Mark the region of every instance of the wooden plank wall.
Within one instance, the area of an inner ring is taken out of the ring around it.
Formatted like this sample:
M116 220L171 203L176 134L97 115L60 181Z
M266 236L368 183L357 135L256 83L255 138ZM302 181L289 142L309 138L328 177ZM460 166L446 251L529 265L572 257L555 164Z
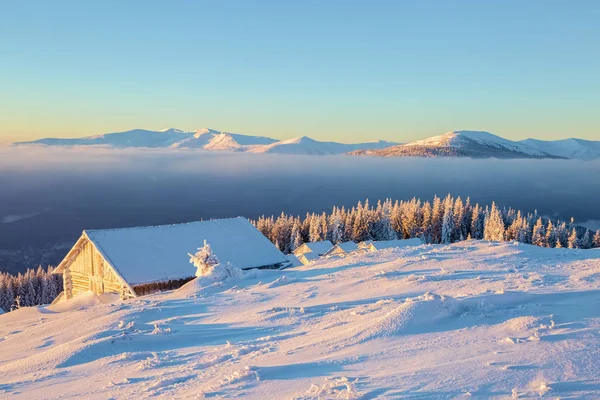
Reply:
M71 298L79 293L91 290L97 294L108 292L121 294L123 291L123 286L121 281L116 275L111 268L104 260L100 253L98 253L90 241L86 241L81 250L69 267L63 273L66 298Z

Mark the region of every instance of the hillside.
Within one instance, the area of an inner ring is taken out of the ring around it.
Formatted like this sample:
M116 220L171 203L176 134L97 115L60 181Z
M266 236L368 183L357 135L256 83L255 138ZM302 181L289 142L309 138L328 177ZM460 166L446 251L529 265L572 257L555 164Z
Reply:
M181 289L125 302L86 294L68 303L47 307L27 308L0 316L0 395L12 398L200 398L297 399L374 398L495 399L540 397L594 399L600 394L600 368L596 355L600 353L600 250L549 249L517 244L468 241L448 246L427 245L355 254L343 259L324 259L310 265L282 271L251 271L236 279L218 283L192 281Z
M323 142L312 139L307 136L276 142L270 145L257 147L250 151L254 153L267 153L290 154L317 155L326 155L347 153L359 149L380 149L395 145L398 143L382 141L362 143L350 144L331 142Z
M383 149L375 150L359 150L349 154L356 155L363 155L389 157L411 156L416 157L445 157L498 158L563 158L534 148L522 143L505 139L487 132L473 131L454 131L446 134Z
M527 139L520 142L530 147L555 156L573 159L590 160L600 158L600 141L592 141L573 138L551 141L546 141L534 139Z

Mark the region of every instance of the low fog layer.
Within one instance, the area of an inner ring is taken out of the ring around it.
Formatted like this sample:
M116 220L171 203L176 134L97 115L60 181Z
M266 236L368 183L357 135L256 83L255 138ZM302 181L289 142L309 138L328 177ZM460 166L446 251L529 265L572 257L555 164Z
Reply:
M562 218L575 217L577 221L600 220L600 163L569 160L494 160L354 157L348 156L291 156L230 153L212 153L194 150L167 150L88 148L0 147L0 270L3 266L2 252L27 247L38 248L74 241L83 229L171 223L222 217L244 216L254 218L264 214L321 212L335 205L351 206L368 197L372 202L389 197L396 199L420 198L426 200L449 193L484 204L495 200L499 205L529 211L538 210L540 214Z

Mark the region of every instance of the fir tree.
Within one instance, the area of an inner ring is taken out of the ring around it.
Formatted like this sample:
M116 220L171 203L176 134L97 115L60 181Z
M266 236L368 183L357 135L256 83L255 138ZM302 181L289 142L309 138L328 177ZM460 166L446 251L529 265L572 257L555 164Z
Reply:
M463 221L465 213L464 206L462 201L460 197L458 197L455 202L453 212L454 216L455 230L456 230L455 235L455 240L465 240L467 233L463 231Z
M333 244L337 244L344 241L344 231L341 216L341 212L336 209L333 213L331 221L331 240Z
M6 295L6 287L8 278L6 274L0 273L0 311L8 312L10 310L7 306L8 300L7 302Z
M484 230L484 239L492 241L504 241L504 236L505 231L504 224L500 211L493 201L491 208L485 221Z
M434 197L432 208L432 221L431 225L432 233L432 243L441 243L444 210L441 199L435 195Z
M581 241L580 246L580 247L584 249L588 249L592 248L593 244L593 242L590 230L588 229L587 229Z
M432 215L432 210L430 202L425 202L422 207L421 212L422 216L421 235L421 239L426 243L432 243L432 229L431 225Z
M600 229L598 229L595 234L593 240L593 246L596 248L600 248Z
M541 216L537 221L533 228L532 239L532 244L536 246L544 247L545 245L545 235L543 223Z
M455 222L454 220L452 199L448 196L445 201L444 208L444 212L442 228L441 239L442 243L447 244L454 242L455 228Z
M483 238L483 221L479 204L475 204L473 208L470 233L472 238L478 240Z
M577 234L577 232L575 228L573 228L570 235L568 239L568 248L571 249L578 249L580 246L579 240Z
M309 240L311 242L317 242L322 240L322 225L319 217L312 213L310 225Z
M354 221L355 211L353 207L347 214L346 219L344 225L344 241L349 241L353 240L354 225Z
M380 226L380 232L381 240L393 240L397 239L396 233L392 226L391 220L391 216L392 210L391 200L386 200L383 204L381 208L381 218L379 226Z
M352 240L356 242L361 242L370 239L369 234L369 224L367 212L363 206L359 203L356 213L356 217L355 217L352 236Z
M551 220L549 220L548 223L546 230L545 243L546 246L551 248L556 247L557 240L556 231L553 225Z
M303 244L301 232L301 226L299 222L297 221L296 220L292 228L290 241L291 243L291 251L294 251Z

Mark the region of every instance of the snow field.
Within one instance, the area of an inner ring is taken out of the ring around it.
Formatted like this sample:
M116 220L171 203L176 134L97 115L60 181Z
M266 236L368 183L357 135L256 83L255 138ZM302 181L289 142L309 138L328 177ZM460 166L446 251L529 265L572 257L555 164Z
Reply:
M257 399L410 398L563 398L596 399L600 394L600 251L539 248L522 244L469 241L446 246L426 245L352 254L342 258L320 259L309 265L281 271L246 271L243 276L220 282L194 280L177 291L162 293L123 302L86 294L60 306L26 308L0 317L0 397L23 398L253 398Z

